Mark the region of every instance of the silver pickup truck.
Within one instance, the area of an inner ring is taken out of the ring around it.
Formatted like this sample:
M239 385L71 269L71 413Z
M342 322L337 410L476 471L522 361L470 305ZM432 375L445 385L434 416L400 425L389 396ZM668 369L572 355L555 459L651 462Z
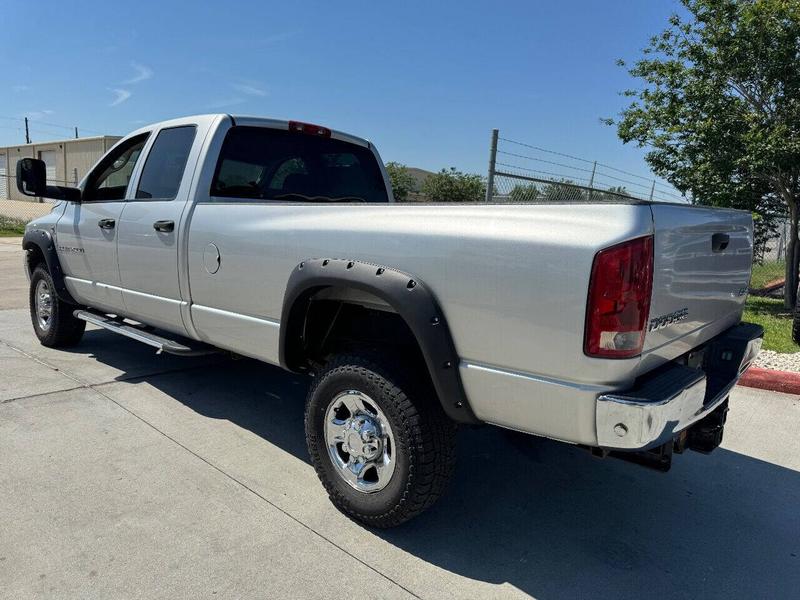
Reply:
M304 421L310 458L334 505L352 517L375 527L394 526L422 512L440 496L453 470L457 424L487 423L579 445L599 456L613 455L667 471L674 452L713 450L721 441L730 391L761 348L762 328L740 322L749 283L753 239L750 213L648 202L473 204L396 203L378 152L367 140L307 123L225 115L206 115L161 122L130 133L102 158L77 188L48 186L43 162L25 158L17 164L17 185L24 194L59 200L50 214L29 224L24 237L33 329L43 345L57 347L79 343L87 321L170 353L189 355L224 350L312 376Z

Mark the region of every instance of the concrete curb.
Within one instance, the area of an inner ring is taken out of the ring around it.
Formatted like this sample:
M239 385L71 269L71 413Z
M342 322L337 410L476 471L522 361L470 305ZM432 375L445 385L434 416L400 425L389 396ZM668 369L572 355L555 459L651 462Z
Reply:
M773 370L756 367L750 367L740 379L738 383L743 386L785 393L800 395L800 373Z

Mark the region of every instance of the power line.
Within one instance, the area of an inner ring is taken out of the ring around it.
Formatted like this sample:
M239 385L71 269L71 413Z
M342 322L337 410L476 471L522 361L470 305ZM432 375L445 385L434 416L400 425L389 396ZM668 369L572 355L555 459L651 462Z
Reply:
M76 128L76 125L67 126L67 125L44 121L23 116L18 117L14 117L6 115L0 115L1 120L2 119L18 122L22 121L23 122L27 121L33 124L39 124L51 127L62 128L73 132ZM80 131L101 135L107 135L106 133L88 128L77 126ZM38 131L57 136L64 136L64 134L60 132L47 131L39 128Z

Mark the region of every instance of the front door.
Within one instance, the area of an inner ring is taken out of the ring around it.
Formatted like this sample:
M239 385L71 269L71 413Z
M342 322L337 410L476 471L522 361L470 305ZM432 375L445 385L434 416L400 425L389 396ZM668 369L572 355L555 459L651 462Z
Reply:
M188 200L192 174L203 136L197 133L198 125L186 123L162 128L149 146L133 198L126 203L118 228L118 258L123 298L127 316L179 334L186 334L181 310L187 305L188 289L182 294L179 270L179 246L181 238L181 223Z
M56 227L56 242L67 288L76 300L91 307L118 314L124 311L117 260L117 230L132 174L148 135L144 133L122 142L103 158L87 177L80 203L69 202Z

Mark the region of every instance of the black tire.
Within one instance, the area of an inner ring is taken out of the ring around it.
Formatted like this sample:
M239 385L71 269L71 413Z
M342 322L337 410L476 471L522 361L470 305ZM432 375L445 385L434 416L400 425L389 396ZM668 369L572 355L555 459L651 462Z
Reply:
M49 347L68 347L77 344L84 333L86 322L76 318L72 314L75 307L60 300L55 292L55 287L51 275L45 266L41 264L36 266L31 276L29 295L29 302L31 319L35 333L42 345ZM49 295L50 307L50 313L44 324L40 322L37 299L37 290L42 291L46 289Z
M407 378L394 366L399 362L380 357L353 354L336 357L317 375L308 393L305 416L306 439L312 463L333 504L348 516L364 524L378 528L394 527L418 515L435 503L445 490L455 468L455 441L456 425L444 413L430 383L424 380ZM326 412L337 396L348 390L355 390L368 396L383 414L392 430L394 470L383 489L367 493L354 488L345 481L329 452L324 433ZM415 366L408 365L407 372L419 372Z

